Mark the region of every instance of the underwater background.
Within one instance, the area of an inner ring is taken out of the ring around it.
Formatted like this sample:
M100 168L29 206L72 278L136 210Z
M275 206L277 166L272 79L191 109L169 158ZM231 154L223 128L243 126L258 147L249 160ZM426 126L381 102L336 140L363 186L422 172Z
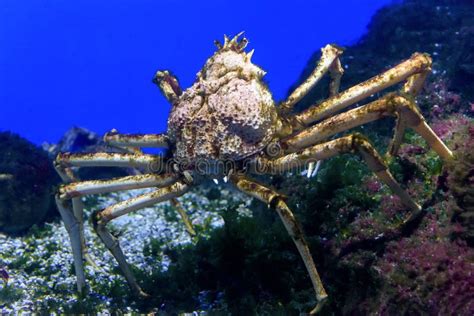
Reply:
M409 132L398 156L389 160L390 170L416 201L423 205L423 212L412 225L397 229L408 213L397 197L377 179L357 156L345 154L323 162L317 176L309 179L303 174L279 175L260 179L288 196L288 203L303 226L315 261L329 296L322 315L474 315L474 124L474 2L470 0L341 1L295 1L280 3L268 1L118 1L114 2L18 1L3 0L0 4L0 307L3 314L36 313L154 313L168 315L193 312L200 315L299 315L315 306L313 290L302 260L277 215L265 205L223 185L205 184L180 198L198 235L190 236L172 206L168 202L121 217L110 224L145 291L153 295L148 301L138 300L131 293L114 260L86 221L85 231L88 249L99 268L85 265L90 294L78 298L68 236L55 207L54 194L61 182L51 163L59 152L97 152L110 150L100 137L113 128L125 133L164 133L170 106L150 80L157 69L170 69L187 88L208 57L215 51L214 40L243 31L250 42L247 50L255 48L253 62L267 71L265 79L276 101L282 100L309 76L321 54L320 47L333 42L346 48L340 59L344 69L341 91L396 65L416 52L428 52L433 59L433 70L417 102L428 123L454 153L456 159L445 165L417 134ZM381 153L385 152L393 131L393 120L385 119L355 129L368 137ZM147 191L136 190L85 197L86 219L95 210ZM82 169L83 179L109 178L128 175L133 171L114 168ZM327 77L297 105L298 112L327 97Z

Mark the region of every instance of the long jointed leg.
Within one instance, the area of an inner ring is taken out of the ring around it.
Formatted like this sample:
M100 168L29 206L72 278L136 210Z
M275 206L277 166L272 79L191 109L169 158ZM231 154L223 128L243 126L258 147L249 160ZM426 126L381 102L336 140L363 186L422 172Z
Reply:
M57 156L55 164L63 167L119 167L140 168L155 172L159 170L162 166L162 162L160 157L155 155L145 154L114 153L94 153L80 154L62 153Z
M333 63L329 69L330 76L331 78L329 88L329 96L331 97L337 94L339 91L340 86L341 78L344 72L344 70L341 65L339 58L337 58Z
M110 233L106 227L107 223L116 218L136 210L151 206L155 204L181 196L188 190L188 186L184 183L180 182L176 182L176 183L168 187L157 190L116 204L108 207L104 210L95 212L92 218L95 230L105 245L110 251L117 261L121 270L134 293L142 297L147 297L148 295L144 293L138 284L126 260L126 258L121 249L117 239Z
M86 258L93 265L95 265L86 252L86 247L83 230L83 204L81 200L81 196L85 195L87 190L91 190L95 193L108 192L107 189L110 185L114 186L124 186L127 182L127 178L106 183L104 181L86 182L89 186L84 187L79 183L70 183L72 182L79 181L70 167L116 166L127 167L140 167L149 169L154 168L161 168L161 160L155 156L149 155L127 154L111 154L101 153L99 154L61 154L56 158L55 167L59 175L66 184L60 189L60 193L56 197L56 203L70 238L73 253L75 270L77 278L78 293L82 294L85 287L85 281L83 265L83 259ZM69 204L69 197L72 201L72 209ZM79 191L73 191L76 187Z
M91 263L92 266L96 266L92 259L87 254L83 225L83 212L84 206L80 197L71 197L72 211L67 200L60 198L58 193L55 198L58 210L64 223L70 239L74 262L78 291L81 296L85 287L85 280L83 266L83 260L84 258ZM55 168L64 183L70 183L78 180L71 168L55 163Z
M83 237L82 220L83 219L79 220L74 216L74 212L67 206L68 200L63 200L56 196L56 203L62 219L65 225L67 231L70 238L73 255L76 278L77 278L77 287L79 295L83 295L85 287L85 278L83 266L83 260L84 252Z
M301 113L295 116L295 120L304 126L306 126L314 122L325 118L382 90L405 80L408 80L403 89L403 91L414 95L420 90L424 80L431 67L431 58L425 54L416 53L409 59L403 62L381 74L348 89L318 104L312 106Z
M295 89L287 99L280 106L283 111L288 111L292 109L296 103L302 99L320 80L326 72L330 72L332 81L330 88L330 94L333 94L338 89L342 72L338 58L338 56L342 54L342 49L334 45L328 45L321 49L322 55L320 60L314 71L310 75L302 84Z
M62 153L58 155L55 161L55 167L62 180L66 183L70 183L78 180L70 167L105 167L109 166L116 167L130 167L141 168L150 171L159 171L163 166L161 158L153 155L137 154L109 153L81 154ZM72 201L73 205L73 212L79 223L81 239L84 246L83 248L85 251L85 244L83 236L82 221L83 208L81 200L77 197L73 197Z
M162 187L170 185L177 181L178 177L172 174L157 175L155 174L147 174L141 175L130 176L108 180L95 180L78 182L62 185L59 190L60 198L63 199L71 198L93 194L107 193L117 191L130 190L142 188L157 187Z
M107 133L106 133L103 139L105 142L111 145L121 147L147 147L168 148L169 144L168 136L165 134L120 134L115 130L113 130Z
M177 211L181 217L182 220L189 235L192 237L196 235L196 231L195 231L191 221L181 203L176 199L171 199L171 203L172 205Z
M77 281L78 292L82 294L85 286L85 281L83 263L84 258L95 267L95 264L92 259L88 257L85 246L83 230L83 205L80 197L89 194L97 194L120 190L124 190L149 187L161 187L168 186L177 181L176 176L170 175L144 175L142 176L132 176L109 180L88 181L65 184L60 187L58 195L56 197L56 203L70 238L73 253L74 263ZM68 199L72 199L72 210L68 203Z
M98 194L119 191L153 187L163 187L168 186L177 181L178 177L173 174L155 175L157 174L147 174L141 175L131 176L109 180L95 180L72 183L61 186L59 190L59 198L64 199L73 198L73 200L80 200L76 197L94 194ZM195 236L196 233L190 220L184 209L179 201L172 198L171 203L181 217L188 233L191 236Z
M318 273L306 241L300 224L294 216L292 212L284 201L282 195L268 188L245 177L233 175L230 180L240 190L274 207L283 222L286 229L292 238L303 260L312 282L316 294L317 306L309 314L316 314L321 308L328 296L323 286L322 282Z
M339 58L335 58L331 64L328 69L330 75L329 96L331 97L335 95L339 92L341 78L344 72L344 70L341 65ZM310 178L316 175L320 165L321 161L311 162L308 164L307 177ZM330 45L331 50L339 50L331 54L336 54L336 52L339 56L342 52L342 50ZM323 57L325 53L323 48Z
M362 156L370 169L378 176L380 180L388 186L394 193L400 197L402 203L407 207L416 215L422 208L415 202L411 198L400 186L395 180L389 171L387 166L381 157L369 142L364 137L359 134L354 134L343 137L324 143L313 146L296 153L292 153L274 160L260 159L257 166L259 171L267 173L280 173L295 168L300 168L310 161L318 160L322 160L344 153L355 152Z
M397 116L397 123L394 138L390 150L390 154L396 154L401 142L405 128L409 127L413 129L426 140L430 147L434 149L441 157L444 161L452 158L452 153L427 124L414 102L409 98L395 94L389 94L389 95L365 105L334 116L302 131L296 135L280 141L282 146L288 152L294 152L318 143L327 138L338 133L369 122L388 116Z

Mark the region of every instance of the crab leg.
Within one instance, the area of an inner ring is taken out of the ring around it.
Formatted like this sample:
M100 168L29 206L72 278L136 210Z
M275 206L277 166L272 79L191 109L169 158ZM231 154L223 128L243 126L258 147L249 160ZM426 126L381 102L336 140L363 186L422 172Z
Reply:
M140 167L148 170L154 172L160 171L163 167L161 157L153 155L137 154L109 153L81 154L62 153L58 155L55 161L55 168L65 183L69 183L77 180L70 167L93 167L106 166L129 167ZM74 213L80 224L82 235L82 218L83 208L81 200L77 197L72 199Z
M406 126L411 127L426 140L430 147L434 149L444 160L448 160L452 158L452 153L433 131L428 125L415 104L411 99L395 94L389 94L389 95L365 105L334 116L308 128L295 135L281 141L282 148L285 148L286 152L294 152L315 144L335 134L378 119L387 116L396 116L398 119L395 132L395 136L391 146L390 153L395 154L401 142L404 130Z
M62 199L76 198L92 194L99 194L117 191L130 190L142 188L159 187L163 187L171 185L178 180L178 176L171 174L158 175L152 174L147 174L143 175L137 175L120 178L109 180L95 180L78 182L62 185L59 190L59 198ZM172 198L171 203L180 215L189 234L192 236L196 235L190 220L180 202Z
M403 204L416 214L421 210L420 206L412 200L410 196L405 192L395 180L389 171L387 166L382 158L365 137L359 134L354 134L343 137L307 148L299 152L289 154L285 156L272 160L260 158L257 163L257 171L265 173L278 173L286 171L293 168L302 168L307 162L315 160L323 160L344 153L355 152L362 156L368 166L379 178L383 182L397 195L399 196Z
M161 158L153 155L133 154L102 153L94 154L76 154L64 153L58 155L54 164L57 172L65 183L77 182L78 180L71 168L72 167L116 166L127 167L142 167L151 170L158 170L162 167ZM83 257L94 266L96 265L87 253L83 229L83 204L80 197L85 194L77 196L71 196L72 206L72 212L67 204L67 198L59 196L59 193L56 197L56 203L69 235L70 236L74 259L74 263L77 277L78 292L82 294L85 284L83 265ZM76 184L70 184L72 189Z
M78 280L78 290L80 294L82 292L83 284L85 285L83 266L83 257L95 267L96 266L93 260L89 257L87 253L83 227L83 212L84 206L80 197L74 197L71 199L72 207L72 211L70 211L65 200L59 198L59 193L56 196L56 202L58 209L67 231L70 237L74 260L76 273ZM78 180L71 168L68 168L55 162L54 166L64 183L70 183Z
M142 297L147 297L148 295L142 291L135 278L127 262L124 254L120 247L118 240L112 235L106 227L106 224L112 220L118 217L139 209L145 208L164 201L176 198L184 194L189 189L187 184L180 182L176 182L175 184L134 198L129 199L108 207L101 211L96 211L93 215L92 219L94 226L96 232L104 244L114 256L118 263L121 270L134 293Z
M103 139L105 142L111 145L121 147L153 147L168 148L169 145L168 140L168 136L165 134L120 134L115 130L109 131L111 132L106 133Z
M422 89L427 77L431 70L432 69L428 67L428 68L421 72L417 74L410 76L402 89L402 92L414 96L418 95Z
M177 181L178 177L172 174L157 175L155 174L146 174L144 175L138 175L130 176L108 180L95 180L78 182L62 185L59 190L59 197L62 199L74 198L92 194L106 193L109 192L135 189L151 187L162 187L170 185Z
M341 65L339 58L333 62L333 63L329 69L329 71L331 79L329 89L329 96L331 97L335 95L339 92L341 78L344 72L344 70Z
M402 116L398 115L396 118L396 122L395 131L393 138L388 151L389 155L394 156L398 151L402 142L404 137L405 131L408 126L407 122L404 121ZM429 72L428 70L423 72L409 77L402 90L402 92L412 96L417 96L423 87L425 81Z
M185 225L187 231L190 236L192 237L196 235L196 231L195 231L191 221L182 205L178 200L174 198L175 199L171 199L171 203L180 215Z
M431 58L426 54L415 53L411 58L403 62L381 74L374 77L364 82L350 88L318 104L312 106L294 117L295 120L304 126L306 126L314 122L325 118L363 99L388 87L408 79L408 82L403 89L406 92L414 93L418 92L427 74L430 70L431 64ZM296 127L301 129L302 127Z
M139 176L131 176L110 180L100 180L77 182L61 185L59 192L56 196L56 203L70 238L72 248L77 281L78 292L82 295L85 284L83 264L84 257L91 265L96 266L92 259L87 254L83 228L83 204L80 197L89 194L96 194L122 190L150 187L161 187L169 185L177 181L177 177L173 175L143 175ZM67 204L68 199L72 199L72 211ZM68 177L62 179L66 182L70 182L72 178ZM62 171L63 176L66 173Z
M282 195L254 181L242 176L233 175L230 180L239 190L262 201L270 206L274 207L289 234L292 238L303 260L312 282L316 294L317 306L309 314L316 314L321 308L328 296L323 286L322 282L318 273L302 230L301 224L297 220L285 202Z
M70 238L73 255L76 278L77 278L77 288L80 296L84 295L85 284L85 278L83 266L84 246L85 246L83 234L82 221L82 217L80 220L75 216L77 208L74 204L74 200L81 202L79 198L73 199L73 204L74 212L70 210L67 204L67 200L63 200L56 196L56 202L58 210L65 225L67 231ZM82 208L78 209L82 212Z
M306 81L291 94L287 101L293 99L295 100L292 104L286 105L286 103L282 104L284 110L288 110L288 106L293 107L295 103L299 102L319 80L323 76L326 71L329 71L331 79L329 87L329 96L331 97L335 95L339 92L340 85L340 81L344 71L338 57L342 52L343 50L334 45L328 45L322 49L322 58L317 67ZM316 175L320 162L321 161L311 162L308 164L307 177L310 178ZM303 93L302 90L306 90ZM295 99L293 98L299 96Z
M161 156L147 154L115 153L92 153L80 154L62 153L57 156L55 163L62 167L123 167L142 168L152 172L156 172L160 171L163 165Z
M166 71L157 71L153 79L153 81L160 89L163 94L170 103L174 104L178 100L180 95L182 94L182 90L176 77L170 74L170 72L165 70Z
M330 93L331 95L338 90L341 75L343 71L338 58L342 53L342 49L334 45L327 45L321 49L322 54L321 58L316 67L309 77L299 86L293 91L287 99L280 106L283 111L290 111L294 106L298 102L317 84L326 72L330 72L332 81L330 87Z

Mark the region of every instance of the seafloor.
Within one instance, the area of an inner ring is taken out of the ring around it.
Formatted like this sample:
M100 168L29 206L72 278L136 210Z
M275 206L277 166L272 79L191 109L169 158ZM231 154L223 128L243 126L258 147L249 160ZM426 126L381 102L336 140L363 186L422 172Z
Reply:
M385 70L418 51L431 53L434 61L433 72L417 102L433 129L455 153L455 160L446 164L414 133L408 132L398 157L389 159L390 169L414 199L424 206L422 214L408 225L400 225L408 214L398 199L372 175L358 157L346 155L325 161L316 177L309 179L299 173L261 179L288 196L289 205L301 221L316 263L329 294L329 300L322 311L323 315L474 315L474 307L474 78L474 5L473 1L425 0L408 0L385 8L376 14L366 35L355 45L347 48L342 58L345 70L343 89ZM51 167L51 159L58 150L101 150L103 145L89 132L75 128L56 146L44 145L49 153L10 133L0 133L0 174L20 175L21 181L0 179L0 282L0 307L3 314L35 312L44 314L153 312L166 315L191 312L197 315L271 315L296 315L310 310L315 303L309 278L297 251L279 219L271 209L224 186L206 185L180 199L188 212L198 234L191 238L172 207L166 203L122 217L111 225L140 282L152 298L146 301L134 299L114 262L87 222L86 235L89 251L99 268L85 267L90 292L84 297L77 297L69 240L52 202L52 195L58 184ZM389 119L357 129L370 138L377 148L384 152L388 144L393 124ZM86 218L92 211L140 192L126 192L85 198ZM322 89L317 89L297 106L302 109L327 95ZM308 75L319 55L317 51L300 78Z

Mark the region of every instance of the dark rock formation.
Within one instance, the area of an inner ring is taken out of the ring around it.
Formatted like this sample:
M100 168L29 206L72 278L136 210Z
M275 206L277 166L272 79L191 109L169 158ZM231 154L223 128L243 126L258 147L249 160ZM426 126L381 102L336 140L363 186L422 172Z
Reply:
M1 132L0 137L0 187L0 231L7 233L20 233L25 231L33 225L43 223L45 219L55 216L56 212L54 204L54 186L59 182L59 178L56 174L51 161L46 152L19 136L8 132Z

